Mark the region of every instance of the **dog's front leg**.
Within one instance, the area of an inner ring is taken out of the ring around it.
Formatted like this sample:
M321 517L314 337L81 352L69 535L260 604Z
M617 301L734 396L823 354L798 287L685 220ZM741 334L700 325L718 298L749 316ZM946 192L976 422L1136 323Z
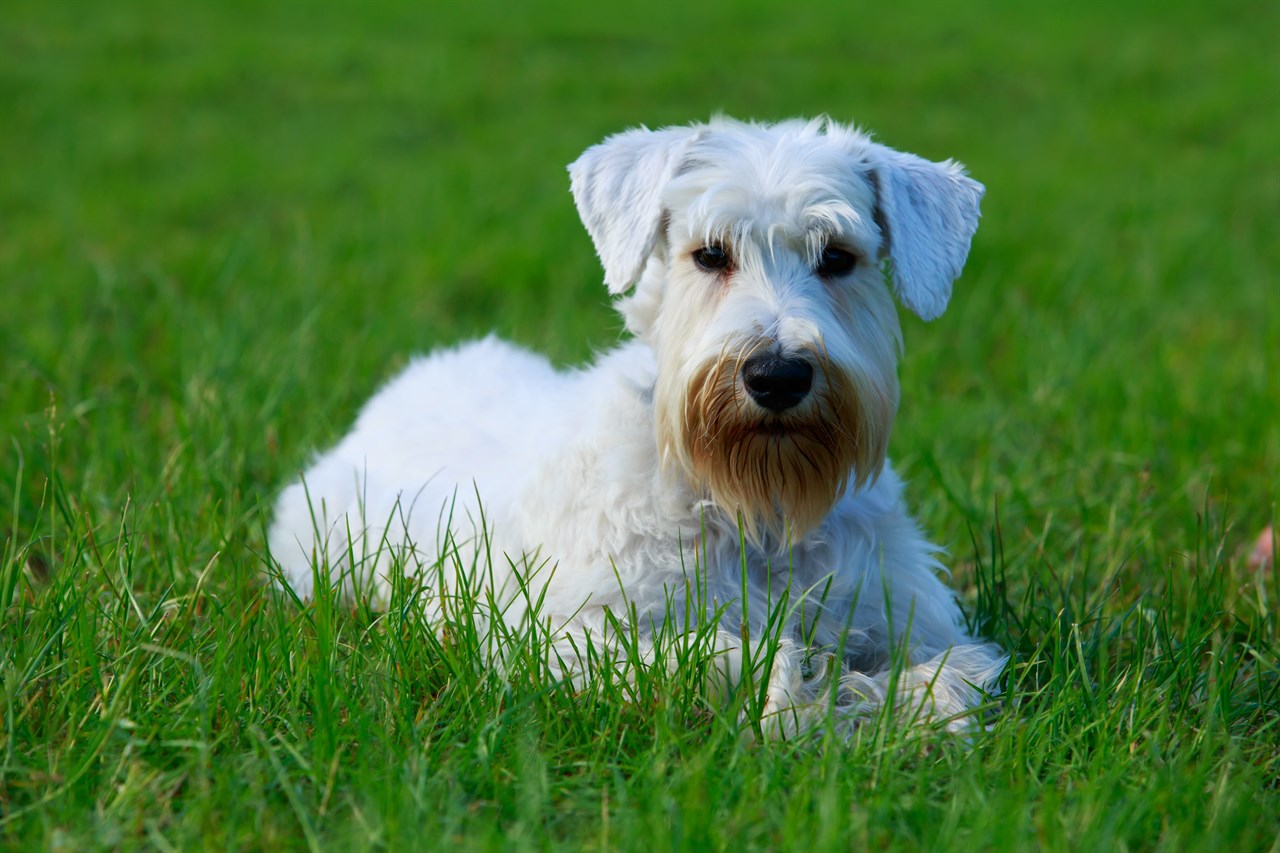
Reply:
M999 647L992 644L972 643L953 647L926 661L906 666L894 666L876 673L846 671L839 676L838 700L841 716L852 722L887 712L899 723L907 725L944 725L949 731L961 733L981 725L987 711L991 711L991 698L997 691L997 681L1007 662L1007 657Z
M847 736L868 721L885 714L901 725L945 726L949 731L962 733L982 724L1007 658L999 646L977 643L956 646L927 661L871 673L847 669L830 657L814 657L811 650L785 638L774 646L757 648L755 658L743 664L740 641L726 633L724 641L736 643L722 655L718 674L722 685L745 687L744 715L758 722L757 734L769 739L788 739L807 732L831 727Z
M822 701L821 685L827 683L821 672L814 674L806 671L811 665L804 647L789 638L755 643L744 657L742 637L722 630L714 635L714 659L709 674L708 692L721 702L735 700L741 703L740 718L751 723L755 734L766 739L787 739L819 726L826 715L826 705Z

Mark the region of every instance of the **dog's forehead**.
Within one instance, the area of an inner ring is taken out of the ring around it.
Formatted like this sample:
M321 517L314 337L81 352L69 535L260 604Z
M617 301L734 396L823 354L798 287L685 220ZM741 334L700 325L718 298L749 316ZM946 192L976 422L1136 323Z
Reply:
M873 229L874 192L862 153L867 139L857 132L829 133L810 125L753 126L737 124L726 127L711 126L689 149L678 172L663 193L663 206L685 222L692 231L715 235L748 230L771 234L783 233L798 239L812 239L815 234L855 236Z

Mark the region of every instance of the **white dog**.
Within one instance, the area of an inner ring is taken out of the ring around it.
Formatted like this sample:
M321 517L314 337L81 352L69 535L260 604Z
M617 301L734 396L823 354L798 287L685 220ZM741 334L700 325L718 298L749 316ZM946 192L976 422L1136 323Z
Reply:
M755 125L717 118L707 125L624 132L586 151L570 168L573 198L605 268L605 281L633 337L583 370L558 372L543 358L491 337L415 361L367 404L352 432L281 495L268 545L288 584L307 597L316 578L387 601L393 572L416 575L439 615L460 565L480 563L486 593L512 625L528 616L525 588L538 575L539 623L550 625L561 670L573 678L591 678L581 648L608 649L620 616L643 636L677 619L683 632L715 619L714 645L724 679L767 677L766 730L781 735L833 721L850 728L885 705L962 729L1003 668L1003 654L969 635L952 592L937 578L942 567L903 504L901 484L885 457L898 399L896 364L902 337L881 261L889 261L892 285L905 305L926 320L942 314L977 227L982 187L953 162L934 163L878 145L856 130L823 119ZM767 662L757 647L771 631L775 639Z

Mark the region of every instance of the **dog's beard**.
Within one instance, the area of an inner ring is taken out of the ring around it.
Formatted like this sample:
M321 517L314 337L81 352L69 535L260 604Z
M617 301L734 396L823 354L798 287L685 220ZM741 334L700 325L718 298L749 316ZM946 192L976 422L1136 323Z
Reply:
M736 355L723 354L697 371L687 385L683 400L674 401L679 417L659 417L669 433L660 437L668 459L678 458L685 473L715 504L738 517L747 537L758 544L766 533L781 543L800 538L818 526L851 482L859 486L874 479L883 468L896 401L896 382L890 373L888 387L863 376L863 382L835 369L821 352L814 355L818 369L811 398L792 410L767 414L748 400L738 379L743 361L758 347L748 347Z

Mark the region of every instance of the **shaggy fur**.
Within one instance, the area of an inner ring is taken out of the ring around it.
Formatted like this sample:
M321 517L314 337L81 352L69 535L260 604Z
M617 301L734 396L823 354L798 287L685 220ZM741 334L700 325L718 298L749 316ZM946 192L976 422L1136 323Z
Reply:
M570 168L573 194L632 338L582 371L557 372L541 357L491 338L419 359L368 402L353 431L280 496L269 545L287 583L305 597L318 577L385 602L391 571L421 572L436 612L446 611L451 576L440 555L489 555L485 583L512 623L525 618L518 583L532 565L556 567L542 578L540 619L549 621L570 678L590 677L577 656L587 637L608 646L608 612L637 614L642 632L656 620L682 619L681 631L718 616L719 673L730 683L742 673L743 626L760 638L781 586L793 591L779 650L768 669L767 731L783 736L831 718L850 728L886 703L960 729L993 685L1005 661L1001 651L970 636L931 546L905 510L901 483L885 457L899 392L895 369L902 338L882 262L902 303L927 320L942 314L976 228L983 189L954 163L935 163L885 148L856 130L823 119L767 125L718 119L701 126L623 132L588 150ZM812 383L792 405L767 405L745 378L747 360L763 355L810 365ZM829 666L813 664L837 649L844 657Z

